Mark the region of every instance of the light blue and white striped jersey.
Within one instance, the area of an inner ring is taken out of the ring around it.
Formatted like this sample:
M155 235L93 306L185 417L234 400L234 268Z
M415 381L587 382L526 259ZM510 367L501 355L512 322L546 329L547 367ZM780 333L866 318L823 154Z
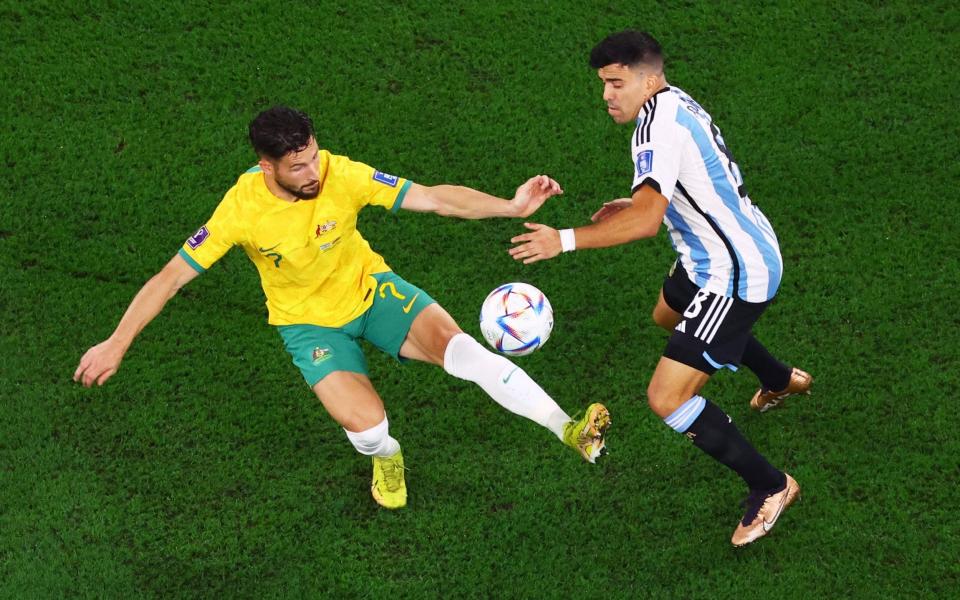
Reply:
M647 182L670 201L663 220L681 263L691 281L705 290L750 302L763 302L774 298L782 276L782 260L776 235L768 220L747 196L739 169L710 115L686 93L675 87L666 87L645 103L638 116L632 143L634 170L633 192Z

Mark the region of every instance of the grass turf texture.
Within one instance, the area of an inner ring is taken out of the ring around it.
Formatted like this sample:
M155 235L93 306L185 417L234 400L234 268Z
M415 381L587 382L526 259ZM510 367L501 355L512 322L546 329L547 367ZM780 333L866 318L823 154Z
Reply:
M184 3L1 3L0 137L0 308L4 354L0 368L0 596L268 597L334 594L346 597L567 597L582 589L611 597L938 596L960 586L955 492L960 460L954 393L958 386L957 205L958 10L951 3L847 3L680 5L514 1L452 9L441 3L327 7L250 3L203 9ZM426 365L402 366L371 352L371 376L385 400L409 467L410 506L396 513L379 510L368 495L369 460L356 454L303 384L266 319L254 268L236 250L185 290L137 340L116 377L103 389L85 390L69 380L83 350L108 335L135 292L203 221L253 157L244 136L255 112L275 102L301 107L315 118L321 146L422 183L462 183L507 197L527 176L546 171L567 189L530 220L561 226L581 225L602 201L629 194L629 128L614 126L603 111L599 81L585 63L590 47L605 35L629 26L650 29L666 47L669 80L694 95L715 117L742 168L750 191L778 231L787 269L779 297L756 329L775 353L816 375L815 395L768 415L751 414L746 404L756 385L749 373L719 375L705 390L769 458L795 475L805 492L768 540L738 551L728 545L744 491L739 480L663 425L645 406L644 390L665 339L647 316L673 255L664 237L619 248L577 253L525 268L507 257L507 239L523 229L519 221L466 222L370 209L361 214L361 231L397 272L433 294L475 336L478 305L502 281L526 280L546 291L557 313L555 334L543 350L518 362L571 412L597 399L612 409L611 457L591 467L534 425L504 412L473 386Z

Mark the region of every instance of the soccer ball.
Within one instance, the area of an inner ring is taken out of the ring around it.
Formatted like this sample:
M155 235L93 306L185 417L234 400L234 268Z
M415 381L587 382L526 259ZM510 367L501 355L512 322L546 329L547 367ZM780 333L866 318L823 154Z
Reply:
M552 307L545 295L537 287L524 283L516 282L502 285L493 290L486 298L480 310L480 329L487 343L501 353L512 356L520 356L529 354L539 348L549 339L554 323Z

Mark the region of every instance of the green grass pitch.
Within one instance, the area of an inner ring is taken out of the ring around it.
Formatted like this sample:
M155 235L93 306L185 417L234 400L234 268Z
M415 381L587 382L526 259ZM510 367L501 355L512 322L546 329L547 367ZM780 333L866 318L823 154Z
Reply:
M958 381L960 247L956 110L960 102L960 11L950 2L653 3L558 1L315 3L65 2L0 0L0 343L0 598L115 597L570 598L943 597L960 588ZM629 127L614 126L603 110L600 82L586 64L590 48L608 33L631 27L654 32L668 53L668 80L692 94L714 115L741 167L750 192L779 232L786 270L778 300L758 324L757 335L779 356L815 374L814 395L761 417L747 408L756 383L748 372L720 374L705 390L769 458L796 476L805 493L769 538L737 551L728 544L745 491L738 479L663 425L646 407L645 389L665 339L648 317L672 254L665 237L602 251L583 251L526 267L507 256L508 239L523 229L519 219L470 222L370 208L361 215L361 231L396 272L430 292L474 336L482 297L502 281L527 280L547 292L557 314L554 336L541 352L517 361L570 412L602 400L615 416L606 461L587 466L540 428L499 408L477 388L422 363L404 366L371 351L369 365L409 464L410 505L399 513L379 510L368 494L369 461L358 455L311 395L268 324L255 270L236 250L184 290L134 344L120 371L104 388L85 390L69 380L83 351L109 334L137 289L172 256L254 158L245 138L248 120L274 102L294 105L314 116L321 146L424 184L459 183L508 197L523 180L542 171L556 177L567 191L530 219L556 226L581 225L602 202L630 193Z

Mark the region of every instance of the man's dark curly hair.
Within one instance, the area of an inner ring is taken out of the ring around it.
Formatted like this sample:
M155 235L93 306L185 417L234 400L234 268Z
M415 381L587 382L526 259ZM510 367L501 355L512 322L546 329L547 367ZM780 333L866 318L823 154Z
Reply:
M310 138L315 135L312 121L305 113L285 106L275 106L258 114L249 125L249 136L252 146L259 156L279 160L288 153L300 151L308 145Z

